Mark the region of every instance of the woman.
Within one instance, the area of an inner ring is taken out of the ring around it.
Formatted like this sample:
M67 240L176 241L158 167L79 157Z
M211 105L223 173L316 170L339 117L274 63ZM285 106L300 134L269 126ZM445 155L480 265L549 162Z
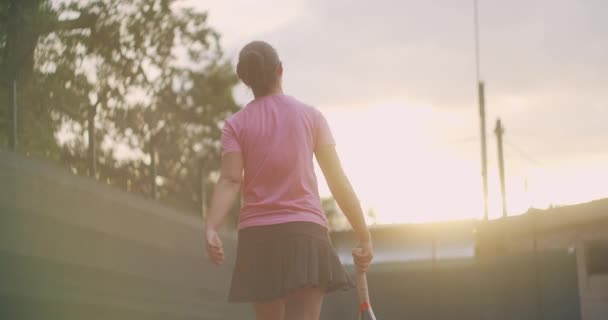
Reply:
M313 154L317 159L334 197L358 236L359 242L353 253L355 265L360 270L366 271L373 256L371 240L359 202L341 166L330 129L323 115L317 110L282 92L283 67L275 49L265 42L255 41L248 44L240 51L236 74L253 92L255 99L225 121L222 137L222 156L220 177L215 188L206 222L207 254L216 265L224 262L224 251L217 231L242 187L243 204L239 217L237 254L229 296L229 302L252 302L257 320L318 320L324 294L335 290L352 287L353 283L340 262L328 236L327 219L322 210L313 163Z

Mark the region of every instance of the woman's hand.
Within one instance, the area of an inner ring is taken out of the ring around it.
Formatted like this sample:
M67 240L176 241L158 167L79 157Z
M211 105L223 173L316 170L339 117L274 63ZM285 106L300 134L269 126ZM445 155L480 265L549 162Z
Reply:
M352 250L352 254L355 267L357 272L367 272L370 264L373 258L373 247L371 241L360 241L356 247Z
M223 264L224 260L224 254L223 245L218 233L215 229L208 228L206 231L206 245L207 253L209 258L214 264L219 265Z

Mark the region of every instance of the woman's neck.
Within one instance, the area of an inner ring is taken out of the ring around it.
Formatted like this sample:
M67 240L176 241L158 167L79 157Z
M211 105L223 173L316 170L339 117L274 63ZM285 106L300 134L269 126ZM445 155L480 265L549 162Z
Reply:
M255 99L260 98L266 96L274 95L279 94L283 94L283 91L282 86L279 85L264 94L258 95L257 96L254 92L254 97Z

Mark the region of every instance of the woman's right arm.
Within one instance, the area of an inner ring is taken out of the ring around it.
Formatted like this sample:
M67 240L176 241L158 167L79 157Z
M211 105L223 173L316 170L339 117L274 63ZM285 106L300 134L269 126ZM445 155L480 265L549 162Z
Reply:
M316 148L315 153L316 158L328 184L330 190L335 200L353 228L358 237L359 243L357 247L362 249L362 253L353 251L353 256L357 265L362 271L366 271L373 256L373 251L370 233L366 224L362 209L359 201L343 169L334 145L324 145Z

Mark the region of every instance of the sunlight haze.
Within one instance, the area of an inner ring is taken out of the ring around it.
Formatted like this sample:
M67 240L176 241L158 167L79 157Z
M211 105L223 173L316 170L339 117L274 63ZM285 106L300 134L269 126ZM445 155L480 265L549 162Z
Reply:
M365 208L374 208L380 223L413 222L477 218L482 216L482 184L480 164L479 120L476 87L472 1L324 1L262 1L235 0L231 1L182 1L209 12L209 22L220 31L226 56L236 62L239 48L251 40L262 39L275 46L284 64L284 92L319 108L330 123L343 164ZM501 208L494 126L499 116L505 127L505 158L508 214L521 214L529 208L589 201L608 196L608 129L605 122L608 117L608 59L608 23L605 17L608 3L603 1L486 1L480 0L480 26L481 75L486 84L490 218L501 216ZM241 85L235 92L238 101L244 105L251 99L251 93ZM330 196L324 181L320 179L321 196Z

